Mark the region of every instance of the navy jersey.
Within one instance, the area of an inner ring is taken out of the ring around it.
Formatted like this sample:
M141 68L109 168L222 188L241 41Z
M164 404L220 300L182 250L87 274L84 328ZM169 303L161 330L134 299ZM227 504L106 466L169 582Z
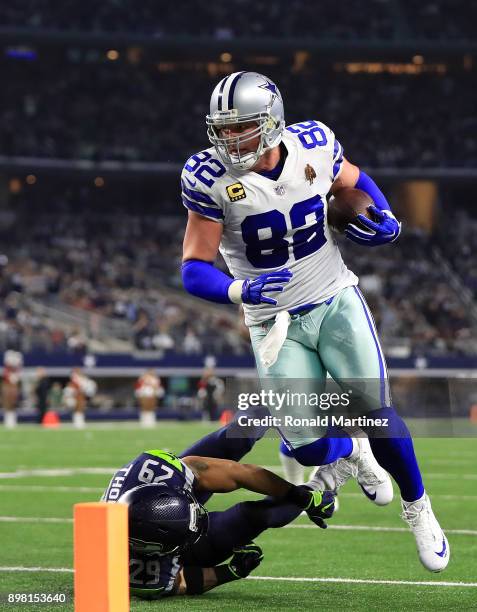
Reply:
M144 452L116 472L102 498L103 501L116 502L128 491L142 484L162 483L169 488L176 490L183 490L192 491L194 476L191 470L177 457L166 451L160 450L150 450Z
M184 490L191 491L194 483L194 476L191 470L177 457L163 450L150 450L144 452L116 472L102 498L105 502L118 502L126 492L142 484L160 483L175 490ZM136 555L132 554L129 563L130 588L132 593L142 597L157 598L172 592L178 574L182 566L178 555Z
M174 590L175 582L183 565L181 562L179 555L165 555L153 554L145 556L132 553L129 562L129 585L131 590L131 594L146 599L157 599L161 597L174 594Z

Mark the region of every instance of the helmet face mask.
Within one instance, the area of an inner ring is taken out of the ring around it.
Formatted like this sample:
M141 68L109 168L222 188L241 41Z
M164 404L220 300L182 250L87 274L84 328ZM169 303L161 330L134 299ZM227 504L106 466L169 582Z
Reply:
M144 555L161 555L178 554L197 542L207 532L208 522L208 513L197 501L191 492L180 490L172 490L158 483L139 485L126 493L117 501L129 504L129 544L132 552Z
M233 74L225 78L217 85L212 94L210 106L210 114L206 116L207 132L210 141L214 146L219 157L224 164L238 171L246 171L251 169L265 151L276 146L280 143L285 123L281 96L276 86L264 76L257 73L244 72ZM257 127L232 136L222 136L220 131L229 126L242 124L251 122L256 123ZM246 145L243 152L243 146L258 137L258 144L255 150L250 151ZM227 110L224 106L231 106Z

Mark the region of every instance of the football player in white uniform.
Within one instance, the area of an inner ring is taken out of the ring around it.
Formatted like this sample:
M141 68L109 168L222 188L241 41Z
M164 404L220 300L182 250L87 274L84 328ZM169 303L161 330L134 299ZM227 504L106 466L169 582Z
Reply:
M213 90L207 124L209 139L213 146L188 158L182 174L182 202L189 210L183 249L182 282L189 293L217 303L242 303L262 384L299 380L300 391L325 387L327 372L345 391L353 381L362 381L365 412L388 426L362 427L370 437L353 439L343 430L333 429L320 439L312 430L294 423L280 428L280 434L297 460L304 465L320 465L317 476L329 488L337 490L350 476L356 477L365 494L377 504L389 503L393 496L388 471L400 488L404 518L413 530L421 563L432 572L446 568L450 554L448 542L435 517L424 487L407 426L392 407L385 361L371 313L357 285L359 279L345 265L327 223L327 193L335 194L344 187L357 187L371 195L374 221L360 214L360 224L349 224L345 233L349 239L369 248L396 240L401 228L386 199L373 180L343 156L343 149L330 128L314 119L285 127L283 103L278 87L269 78L254 72L236 72L222 79ZM233 277L228 276L213 266L219 249ZM286 407L291 416L311 416L310 409Z

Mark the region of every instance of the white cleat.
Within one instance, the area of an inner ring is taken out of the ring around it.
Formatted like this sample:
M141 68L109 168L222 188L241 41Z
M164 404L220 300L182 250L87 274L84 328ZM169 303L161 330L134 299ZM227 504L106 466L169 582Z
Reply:
M367 437L353 439L353 443L357 443L358 449L354 451L348 460L355 461L357 466L357 481L366 497L372 501L377 505L381 506L388 505L393 499L393 489L391 479L388 473L379 465L372 452L369 441Z
M450 557L450 549L448 541L437 520L433 512L430 500L426 493L420 499L413 502L408 502L401 500L403 512L401 516L404 521L408 523L415 537L419 558L423 566L428 570L434 572L439 572L443 570L447 567Z
M317 488L324 490L330 490L336 493L350 478L356 478L363 492L367 498L377 505L383 506L389 504L393 498L393 489L391 480L388 474L377 462L372 452L367 438L353 438L353 452L349 457L340 459L330 464L318 467L312 477L312 481L316 483Z

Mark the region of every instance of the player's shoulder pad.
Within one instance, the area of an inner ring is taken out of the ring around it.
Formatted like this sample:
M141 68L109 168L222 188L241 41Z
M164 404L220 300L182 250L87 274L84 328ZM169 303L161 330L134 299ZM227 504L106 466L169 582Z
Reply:
M308 120L291 125L286 128L288 134L303 146L304 149L325 154L330 166L330 177L335 180L341 169L343 161L343 147L336 138L334 132L325 124L317 120Z
M334 133L327 125L320 121L316 120L306 120L287 126L286 129L287 133L299 141L305 149L313 149L317 148L320 150L332 151L334 149L335 137Z
M146 454L151 455L158 458L167 463L171 465L179 471L183 472L185 467L181 460L176 456L169 452L161 449L154 449L152 450L147 450L143 452Z
M216 186L217 180L226 173L226 167L216 158L214 146L193 155L186 161L181 174L182 202L185 207L212 220L222 222L224 218L224 214L222 210L220 200Z

